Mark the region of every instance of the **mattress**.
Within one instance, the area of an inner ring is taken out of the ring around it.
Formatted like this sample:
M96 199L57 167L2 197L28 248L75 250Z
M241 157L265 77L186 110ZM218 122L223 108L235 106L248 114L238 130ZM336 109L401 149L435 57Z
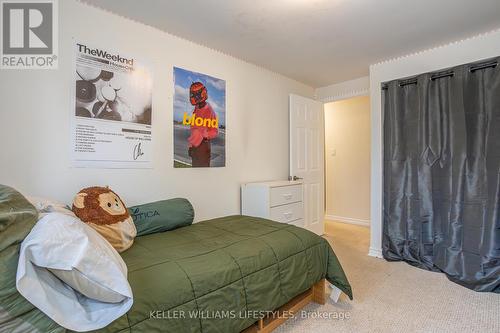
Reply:
M99 332L240 332L254 323L262 315L279 307L306 290L324 277L352 298L351 288L339 262L331 247L325 239L301 228L264 219L245 216L228 216L198 223L171 231L143 236L136 238L133 247L122 254L129 271L129 279L134 295L134 304L129 312Z
M272 311L308 289L315 283L325 278L352 298L351 288L336 256L326 240L304 229L259 218L244 216L228 216L198 223L173 230L136 237L133 247L121 254L128 267L128 278L134 294L134 304L126 314L98 332L239 332L250 326L268 311ZM20 243L37 220L37 211L19 193L9 187L0 187L0 273L0 332L27 332L62 333L67 331L59 326L19 294L15 287L15 277Z

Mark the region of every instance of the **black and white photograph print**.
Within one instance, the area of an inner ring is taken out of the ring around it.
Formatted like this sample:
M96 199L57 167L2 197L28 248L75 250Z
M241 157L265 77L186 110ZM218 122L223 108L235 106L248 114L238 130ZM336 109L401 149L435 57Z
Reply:
M115 121L130 122L147 125L151 125L152 103L152 82L151 75L145 70L134 65L134 59L129 59L97 49L91 49L84 45L80 45L76 66L76 93L75 116ZM110 58L110 61L105 58Z

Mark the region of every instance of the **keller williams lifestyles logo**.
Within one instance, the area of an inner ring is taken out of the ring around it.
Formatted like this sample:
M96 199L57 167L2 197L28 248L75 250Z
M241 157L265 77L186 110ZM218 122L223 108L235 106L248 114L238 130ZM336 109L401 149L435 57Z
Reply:
M0 53L1 57L0 68L5 69L57 69L58 63L58 41L57 0L32 0L28 1L10 0L0 0L1 34L1 49Z

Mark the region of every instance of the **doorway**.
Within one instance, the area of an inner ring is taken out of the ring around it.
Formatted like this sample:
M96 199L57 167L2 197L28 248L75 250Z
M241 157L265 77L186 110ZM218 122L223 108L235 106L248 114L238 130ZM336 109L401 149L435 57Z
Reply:
M371 149L370 122L370 96L358 96L324 104L325 122L325 234L332 230L332 224L338 223L351 224L366 227L370 227L370 172L371 160L370 153Z

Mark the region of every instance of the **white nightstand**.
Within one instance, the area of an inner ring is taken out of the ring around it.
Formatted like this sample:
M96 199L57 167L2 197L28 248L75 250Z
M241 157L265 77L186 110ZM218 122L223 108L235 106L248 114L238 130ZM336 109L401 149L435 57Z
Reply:
M303 187L301 181L272 181L268 182L259 182L243 184L241 188L242 208L242 215L246 215L267 218L278 222L287 223L302 227L304 226Z

